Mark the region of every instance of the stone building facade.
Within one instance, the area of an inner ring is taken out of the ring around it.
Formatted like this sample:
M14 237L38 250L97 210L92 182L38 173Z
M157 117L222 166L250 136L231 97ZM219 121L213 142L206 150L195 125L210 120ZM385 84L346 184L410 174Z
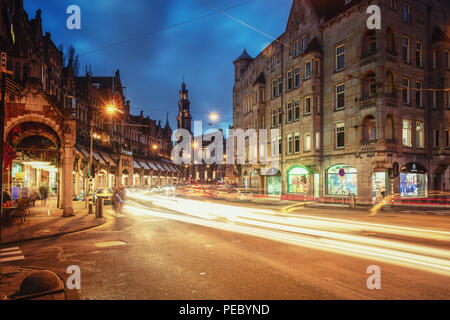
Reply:
M64 61L63 52L55 46L49 33L43 34L41 11L37 11L35 17L30 20L21 0L0 0L0 51L7 54L6 72L2 74L6 82L4 144L15 153L12 162L7 164L3 173L3 189L8 189L14 197L26 196L44 186L58 199L58 206L64 209L64 215L71 215L73 198L87 190L91 139L93 163L94 188L113 187L120 185L139 185L143 186L177 184L181 175L179 168L170 161L171 151L171 129L167 122L165 127L143 115L133 116L130 112L130 102L126 100L118 71L111 77L94 77L89 70L82 78L76 75L73 60ZM107 106L114 106L115 112L108 113Z
M370 203L390 194L399 194L403 197L427 197L432 190L450 191L448 162L450 154L449 135L450 122L449 79L449 3L445 1L412 1L391 0L369 1L324 1L294 0L285 32L253 59L246 51L235 61L235 85L233 91L234 128L278 129L281 135L267 138L269 153L279 152L280 168L269 168L262 164L238 166L242 186L258 192L300 199L334 200L338 197L354 194L360 203ZM381 10L381 30L368 30L366 22L369 16L366 11L370 4L377 4Z

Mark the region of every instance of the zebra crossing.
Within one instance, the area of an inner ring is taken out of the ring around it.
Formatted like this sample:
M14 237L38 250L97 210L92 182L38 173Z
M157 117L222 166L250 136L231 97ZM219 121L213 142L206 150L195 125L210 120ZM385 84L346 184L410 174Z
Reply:
M18 247L8 247L10 248L6 248L0 249L0 263L3 262L7 262L20 260L24 260L25 258L20 248Z

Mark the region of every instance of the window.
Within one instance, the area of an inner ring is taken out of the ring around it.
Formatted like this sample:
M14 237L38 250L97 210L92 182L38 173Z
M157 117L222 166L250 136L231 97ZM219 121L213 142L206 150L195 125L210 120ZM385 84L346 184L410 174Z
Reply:
M320 150L320 143L321 145L320 137L320 133L318 130L316 133L315 142L316 150Z
M416 18L417 22L422 23L424 23L424 14L423 10L417 9Z
M295 120L299 120L300 118L300 100L298 99L294 101L294 116Z
M306 50L306 37L305 35L301 37L301 52L305 52Z
M393 30L390 28L388 28L387 31L387 51L393 53L395 52L395 38Z
M341 122L343 123L340 123L336 124L336 148L344 148L345 144L345 123Z
M432 54L432 61L433 69L437 69L438 67L438 53L437 51L433 51Z
M403 104L410 104L410 83L408 78L404 77L402 79L402 94Z
M386 139L391 140L395 140L395 124L394 119L392 115L388 115L386 119Z
M411 120L404 119L403 122L402 140L403 146L410 147L412 146L411 141Z
M410 61L410 56L409 37L405 36L403 36L402 39L402 57L404 62L409 63Z
M421 81L416 81L416 106L422 106L423 104L423 86Z
M275 70L276 64L276 58L274 54L271 58L271 71L273 72Z
M440 143L440 130L436 129L434 131L434 147L437 148L439 147Z
M278 108L278 125L281 125L282 123L282 108L280 105Z
M272 82L272 98L276 98L277 96L277 79L273 79Z
M307 115L311 114L311 97L306 97L305 99L305 103L304 114Z
M420 121L417 121L416 124L416 148L424 148L424 123Z
M277 126L277 109L275 108L273 109L272 110L272 126L273 128Z
M336 110L342 110L345 106L345 89L344 84L341 84L336 86Z
M307 152L311 151L311 134L309 133L307 133L305 134L304 151Z
M418 67L422 67L423 65L423 49L423 45L421 41L416 41L416 64Z
M287 74L287 91L291 91L293 88L293 71L291 70L289 70Z
M300 84L300 68L299 66L294 69L294 86L295 88L299 88Z
M258 92L256 89L254 92L253 100L253 104L257 104L258 102Z
M390 8L396 11L398 7L398 0L390 0Z
M294 43L294 56L298 56L300 52L300 44L299 40L296 40Z
M281 155L282 155L283 152L282 147L282 137L280 136L278 140L278 154Z
M410 7L409 3L405 2L403 8L403 22L405 23L409 23L410 21Z
M278 96L280 96L282 94L283 90L283 79L284 78L280 77L278 79Z
M309 79L311 76L311 60L309 60L305 62L305 79Z
M300 135L299 133L295 133L294 140L294 153L296 153L296 154L300 152Z
M396 95L395 79L394 75L392 71L388 71L387 74L387 81L386 90L387 95L391 97L395 97Z
M287 121L288 123L293 121L293 102L291 101L287 103Z
M320 59L314 59L315 63L316 76L319 77L320 77Z
M445 147L448 148L450 147L450 139L449 135L450 131L449 129L446 129L445 132Z
M260 90L260 100L261 102L265 102L265 90L266 89L262 88Z
M271 153L272 157L276 155L277 155L277 151L278 143L277 144L278 137L274 137L272 138L271 149Z
M287 137L287 154L292 154L293 152L293 138L292 134L288 134Z
M343 45L336 47L336 71L339 71L344 69L345 59L345 49L344 45Z

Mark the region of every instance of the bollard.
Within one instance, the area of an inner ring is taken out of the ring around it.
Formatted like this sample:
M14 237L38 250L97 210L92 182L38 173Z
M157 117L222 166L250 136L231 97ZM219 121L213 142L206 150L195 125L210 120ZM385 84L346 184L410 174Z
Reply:
M349 207L351 208L355 208L355 194L351 193L350 196L349 203Z
M103 197L99 197L97 198L96 209L96 218L102 218L103 216L103 201L104 203Z

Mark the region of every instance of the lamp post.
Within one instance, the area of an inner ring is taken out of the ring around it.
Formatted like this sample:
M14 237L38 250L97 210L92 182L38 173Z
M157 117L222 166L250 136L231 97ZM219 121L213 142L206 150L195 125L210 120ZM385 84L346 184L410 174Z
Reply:
M89 157L88 176L89 181L88 190L88 195L86 198L87 203L88 202L89 211L89 215L93 213L93 192L92 187L93 189L92 173L92 169L93 149L93 133L94 121L90 119L90 153Z

